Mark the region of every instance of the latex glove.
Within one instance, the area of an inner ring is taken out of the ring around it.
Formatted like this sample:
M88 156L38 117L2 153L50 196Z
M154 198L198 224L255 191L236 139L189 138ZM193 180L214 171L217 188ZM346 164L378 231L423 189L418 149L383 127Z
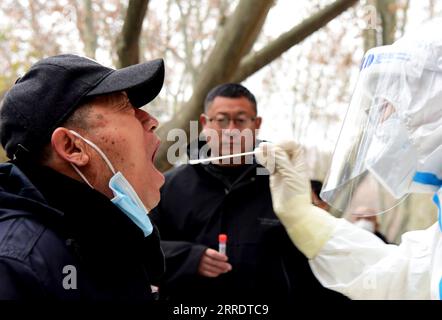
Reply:
M305 201L311 203L311 190L310 183L308 178L306 165L304 161L303 148L291 141L287 142L283 142L277 145L265 142L260 144L256 151L255 155L258 162L265 166L271 174L270 179L270 186L272 193L272 198L274 210L280 217L288 214L293 216L293 212L287 212L287 206L291 200L296 196L306 197Z
M338 220L327 212L315 206L311 203L311 190L302 148L292 141L278 144L262 143L255 150L255 154L257 161L267 168L271 174L270 179L270 186L274 210L277 215L285 227L294 244L309 258L313 258L330 238L336 226Z

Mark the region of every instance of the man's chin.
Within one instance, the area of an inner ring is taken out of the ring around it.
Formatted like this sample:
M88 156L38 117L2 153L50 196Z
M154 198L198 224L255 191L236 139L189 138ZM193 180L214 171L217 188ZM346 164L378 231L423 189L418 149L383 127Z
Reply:
M159 188L160 188L164 185L165 181L165 178L163 173L158 170L154 165L153 168L154 166L154 171L156 175L159 178L154 180L157 181L158 181Z
M155 178L155 184L151 185L151 187L146 190L148 193L148 198L146 199L148 204L147 208L150 211L156 207L160 201L161 199L161 195L160 191L161 187L164 183L164 177L161 173L162 178L160 182L160 179Z
M156 199L151 200L150 202L151 202L148 209L150 214L150 211L154 209L159 204L160 200L160 193L158 190L158 194L156 198Z

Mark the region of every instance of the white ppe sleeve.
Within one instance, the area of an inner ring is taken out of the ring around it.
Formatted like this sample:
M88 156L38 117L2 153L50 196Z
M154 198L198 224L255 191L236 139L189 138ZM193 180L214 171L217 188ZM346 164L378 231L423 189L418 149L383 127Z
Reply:
M309 261L314 274L322 284L326 287L339 292L353 299L423 299L438 298L430 295L432 259L433 254L442 254L433 252L440 241L440 231L437 224L425 230L408 232L404 234L400 245L392 245L386 244L373 234L355 226L342 218L338 223L331 238L324 245L314 258Z

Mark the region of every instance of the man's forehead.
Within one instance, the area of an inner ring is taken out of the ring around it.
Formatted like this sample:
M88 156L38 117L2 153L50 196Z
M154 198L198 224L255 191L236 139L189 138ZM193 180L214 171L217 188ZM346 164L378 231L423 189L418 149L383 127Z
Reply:
M208 110L210 112L218 114L218 113L233 114L233 113L237 114L244 113L255 112L252 102L245 97L227 97L217 96L213 101Z

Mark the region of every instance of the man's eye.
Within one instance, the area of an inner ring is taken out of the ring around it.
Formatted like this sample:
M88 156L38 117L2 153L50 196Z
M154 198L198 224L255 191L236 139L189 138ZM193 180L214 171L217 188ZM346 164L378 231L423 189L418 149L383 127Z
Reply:
M244 124L247 120L247 119L242 118L239 118L235 119L236 123L240 124Z

